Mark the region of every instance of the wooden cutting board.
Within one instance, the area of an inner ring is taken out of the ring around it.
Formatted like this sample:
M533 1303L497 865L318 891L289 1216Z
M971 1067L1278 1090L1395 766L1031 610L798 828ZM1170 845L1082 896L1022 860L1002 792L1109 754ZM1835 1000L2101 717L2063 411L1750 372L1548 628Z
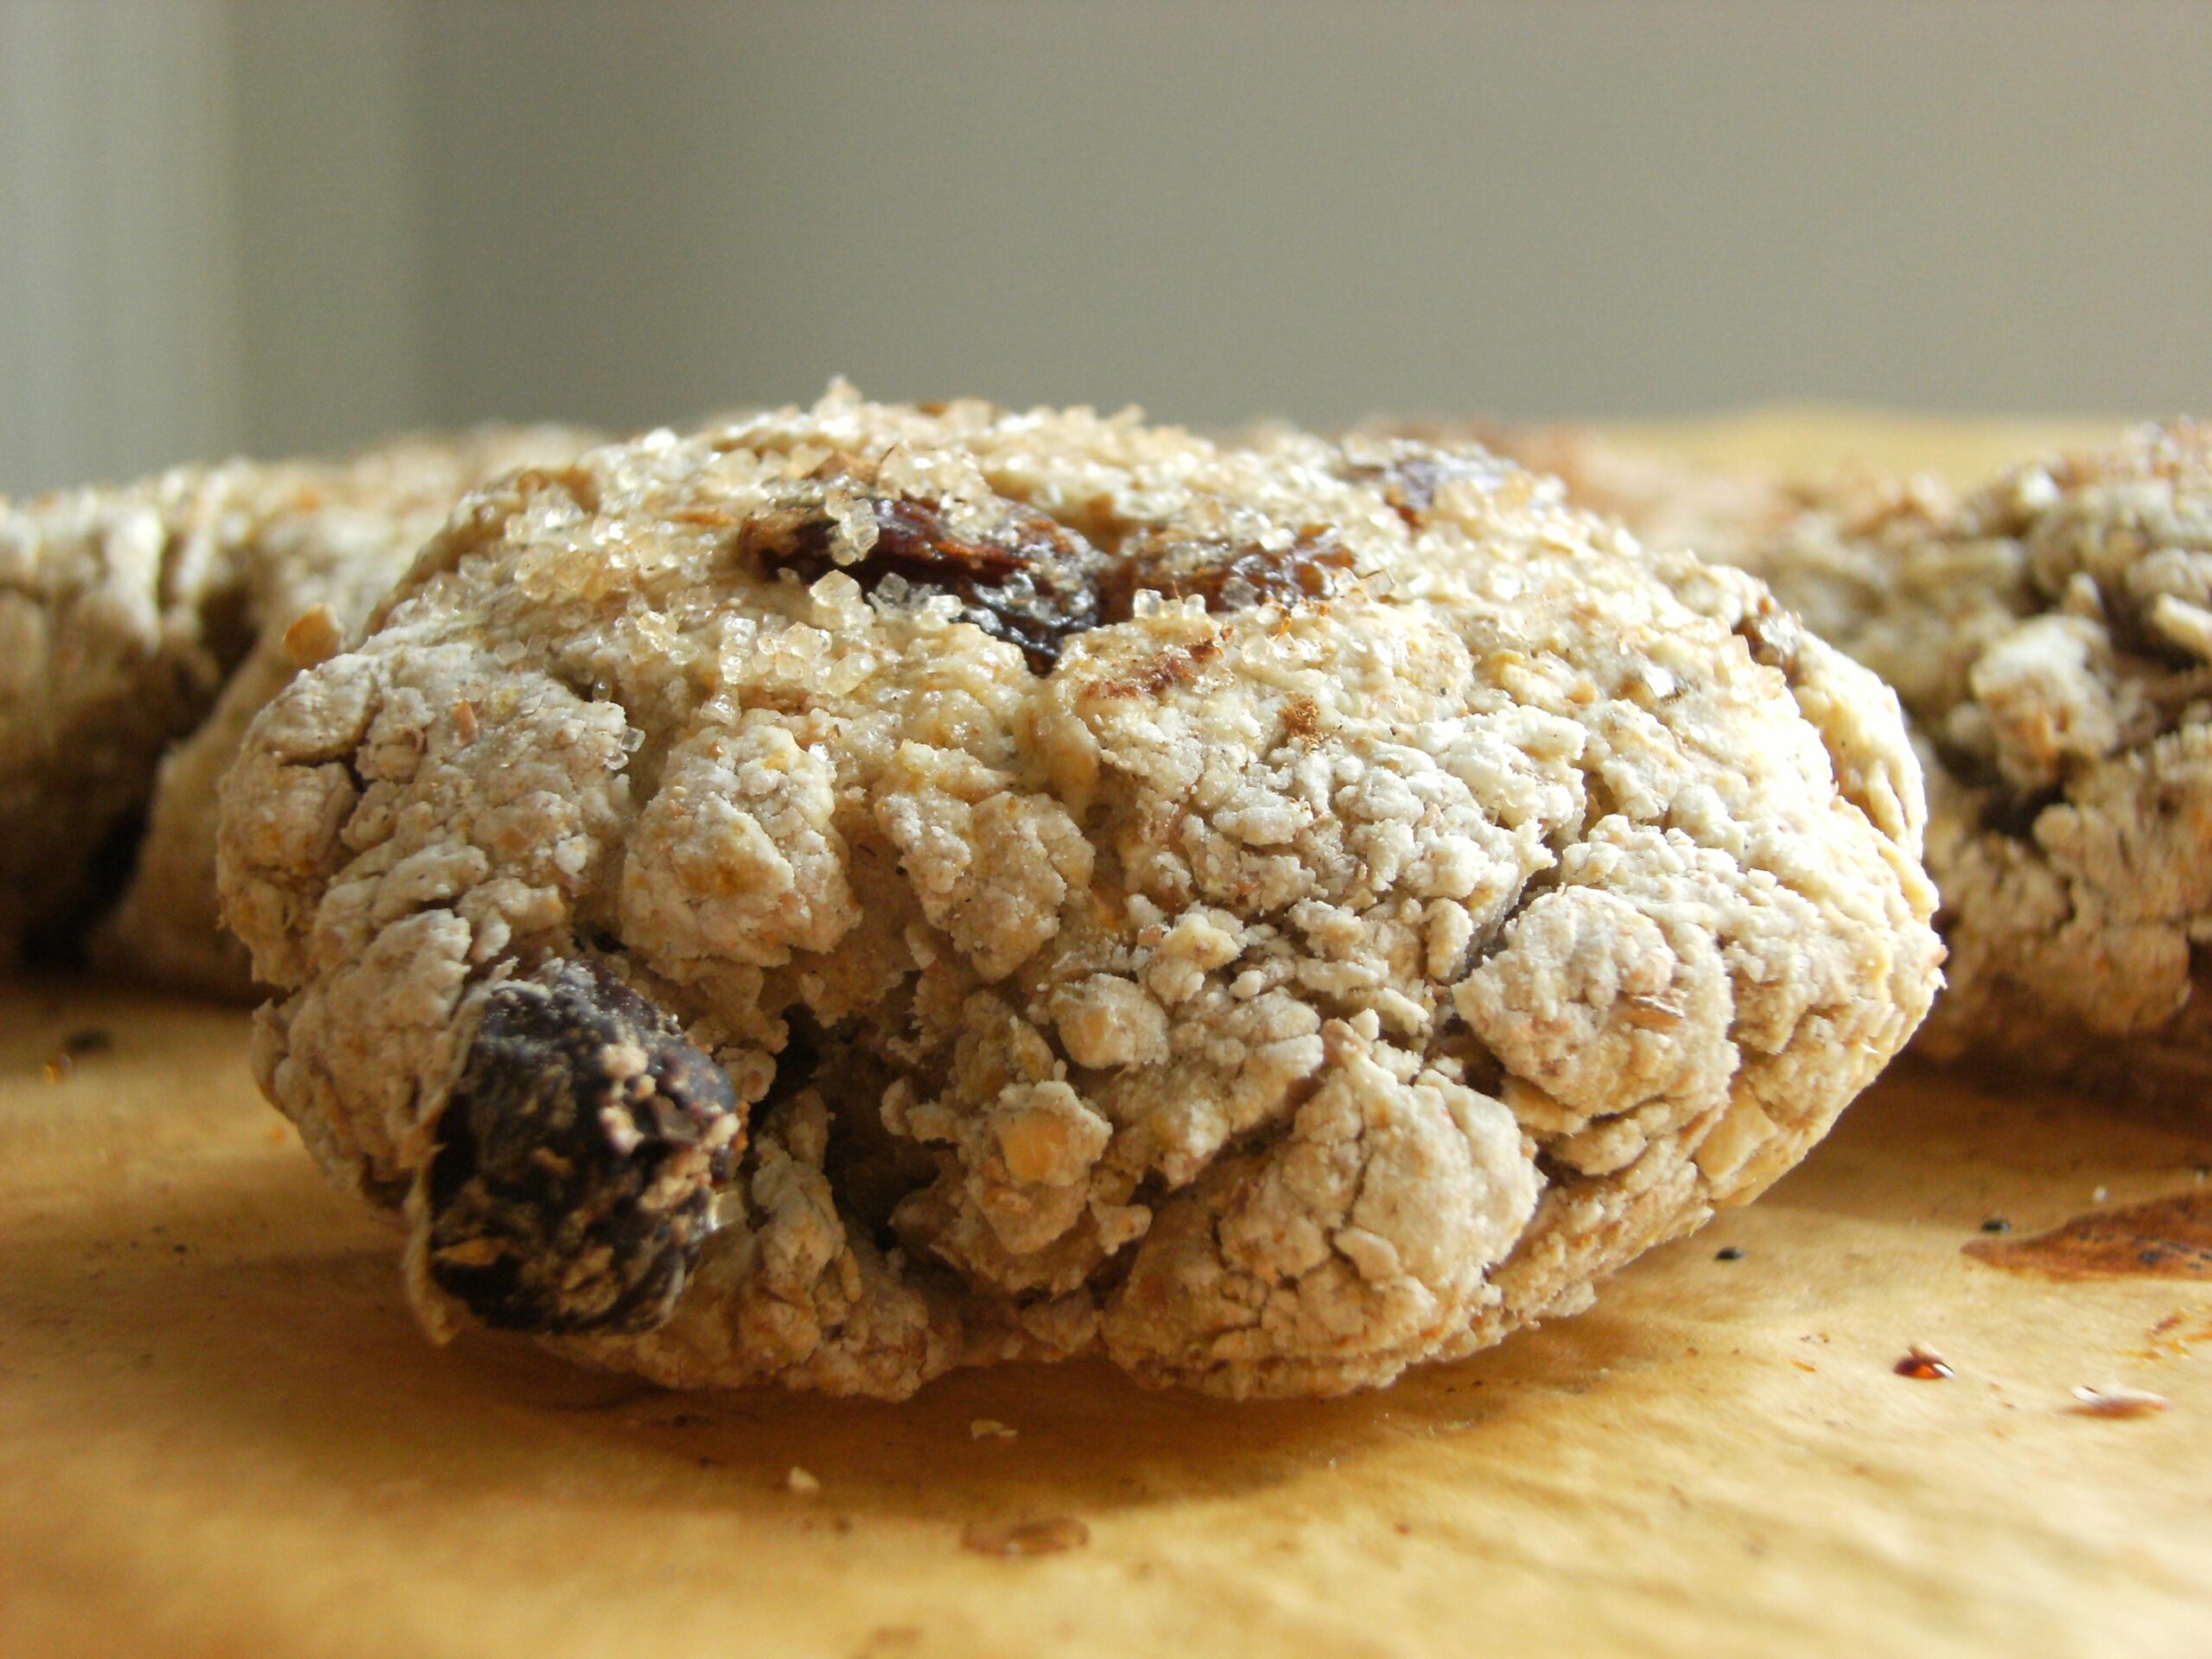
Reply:
M1103 1367L1016 1368L954 1376L899 1407L760 1393L670 1395L481 1334L433 1349L404 1307L390 1235L319 1182L293 1132L255 1095L239 1013L91 985L0 986L0 1654L542 1656L1507 1655L2212 1655L2212 1112L2163 1117L1911 1070L1891 1075L1767 1199L1641 1262L1605 1287L1594 1311L1379 1394L1333 1402L1238 1406L1141 1392ZM1662 432L1692 452L1783 461L1936 459L1969 474L2040 436L1800 413ZM2016 1245L2085 1214L2168 1198L2067 1251L2020 1254L2124 1270L2072 1278L1990 1264L1964 1247ZM2118 1419L2073 1411L2075 1387L2153 1390L2168 1408ZM1030 1522L1060 1550L1008 1558L968 1548ZM1892 1370L1917 1342L1955 1374L1926 1381Z

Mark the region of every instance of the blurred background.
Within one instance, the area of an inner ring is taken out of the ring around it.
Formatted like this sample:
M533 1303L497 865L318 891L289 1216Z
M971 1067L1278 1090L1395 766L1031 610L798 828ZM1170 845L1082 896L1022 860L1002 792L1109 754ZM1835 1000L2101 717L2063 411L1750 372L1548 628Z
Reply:
M638 426L739 404L806 397L840 372L878 395L1143 404L1160 417L1224 423L1264 412L1331 423L1378 411L1620 416L1827 399L1959 412L2154 414L2212 410L2212 12L2203 0L1967 3L1375 0L1372 3L959 0L880 3L564 0L0 0L0 490L26 490L220 453L327 449L402 427L507 415Z

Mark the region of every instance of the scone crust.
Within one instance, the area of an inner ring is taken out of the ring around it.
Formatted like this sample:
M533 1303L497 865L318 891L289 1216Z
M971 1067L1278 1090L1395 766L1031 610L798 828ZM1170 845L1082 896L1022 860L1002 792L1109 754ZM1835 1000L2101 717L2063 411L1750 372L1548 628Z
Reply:
M1568 430L1535 431L1502 439L1516 454L1559 473L1574 498L1617 514L1659 545L1681 544L1757 574L1816 632L1897 689L1922 749L1931 805L1926 861L1943 898L1938 923L1948 944L1948 986L1915 1046L1930 1058L2063 1077L2096 1087L2201 1103L2212 1086L2212 1026L2201 957L2212 931L2212 439L2202 423L2145 426L2113 448L2030 461L1965 494L1936 479L1847 473L1807 480L1688 467Z
M1918 719L1940 774L1929 855L1942 893L1954 985L1929 1025L1924 1047L1942 1059L1977 1055L2201 1103L2212 1086L2212 1042L2202 949L2212 938L2212 428L2180 424L2143 429L2118 448L2025 464L1967 497L1934 526L1878 542L1892 582L1851 650L1895 682Z
M557 427L487 427L448 436L398 439L343 460L181 467L125 486L65 491L0 507L0 952L30 935L61 935L121 885L121 896L99 928L94 953L103 967L191 989L244 997L251 991L245 950L219 926L214 873L216 787L251 718L306 658L329 654L349 637L467 488L526 461L573 456L592 435Z
M256 721L223 793L226 910L278 995L259 1018L260 1076L331 1173L404 1215L419 1253L440 1212L430 1183L456 1078L478 1074L483 1009L502 984L586 960L661 1008L729 1077L745 1144L665 1323L556 1338L569 1350L674 1384L762 1382L897 1396L956 1364L1100 1351L1139 1378L1236 1395L1329 1393L1375 1383L1586 1301L1598 1277L1773 1180L1911 1033L1937 982L1918 774L1891 695L1801 629L1744 575L1655 555L1480 449L1302 437L1222 446L1127 415L872 404L841 387L820 403L683 437L662 433L512 478L465 501L356 649L298 677ZM458 1312L416 1279L419 1306L440 1325Z

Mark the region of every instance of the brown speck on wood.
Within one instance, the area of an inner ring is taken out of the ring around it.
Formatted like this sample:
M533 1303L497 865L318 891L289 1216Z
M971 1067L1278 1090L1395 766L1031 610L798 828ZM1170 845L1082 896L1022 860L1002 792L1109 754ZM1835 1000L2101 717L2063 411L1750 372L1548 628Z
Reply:
M1942 1355L1924 1345L1916 1342L1892 1368L1897 1375L1916 1380L1931 1381L1949 1379L1955 1376L1955 1370Z
M2126 1206L2083 1214L2050 1231L2021 1239L1975 1238L1962 1245L1963 1253L1988 1265L2061 1281L2112 1276L2140 1276L2212 1281L2212 1192L2193 1191Z
M1005 1557L1023 1557L1062 1552L1088 1545L1090 1531L1082 1521L1065 1516L1017 1522L977 1522L968 1525L962 1535L962 1548L974 1552Z
M2102 1389L2078 1387L2073 1390L2075 1403L2064 1408L2072 1414L2117 1419L2130 1419L2154 1414L2169 1409L2170 1401L2157 1394L2118 1385L2109 1385Z

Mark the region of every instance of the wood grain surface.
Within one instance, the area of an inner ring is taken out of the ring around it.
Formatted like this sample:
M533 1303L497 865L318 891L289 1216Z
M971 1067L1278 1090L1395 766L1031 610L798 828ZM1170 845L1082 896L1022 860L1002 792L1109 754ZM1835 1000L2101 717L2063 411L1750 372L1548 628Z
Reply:
M531 1656L1503 1655L2212 1655L2212 1281L2187 1235L2212 1204L2212 1113L2161 1116L1908 1068L1891 1073L1768 1198L1640 1262L1604 1288L1595 1310L1382 1393L1332 1402L1236 1406L1139 1390L1102 1366L1017 1367L954 1376L899 1407L771 1394L668 1395L480 1333L435 1349L417 1334L402 1300L391 1235L316 1178L296 1136L253 1090L239 1013L89 984L0 986L0 1655ZM1965 1253L2162 1198L2125 1226L2177 1231L2171 1249L2109 1253L2094 1274L2025 1270ZM1737 456L1886 458L1864 419L1804 412L1664 435ZM2166 1408L2089 1415L2071 1391L2115 1386L2157 1394ZM1918 1343L1955 1375L1918 1381L1892 1369ZM2025 442L1955 443L1961 472ZM969 1547L1011 1538L1068 1547L1007 1557Z

